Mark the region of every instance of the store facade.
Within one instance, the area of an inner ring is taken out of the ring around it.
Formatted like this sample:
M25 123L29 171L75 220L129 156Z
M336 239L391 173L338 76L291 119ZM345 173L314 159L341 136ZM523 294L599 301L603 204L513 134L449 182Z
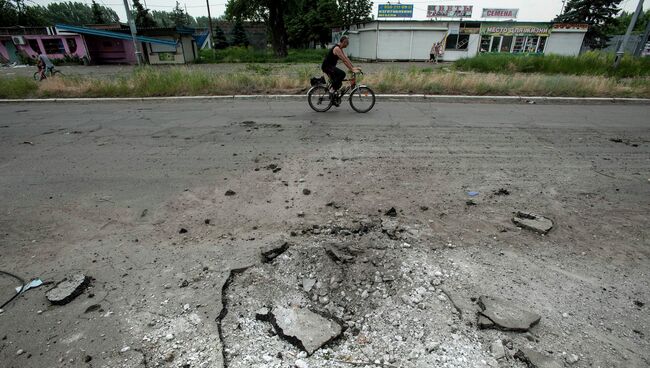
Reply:
M433 43L440 42L444 49L442 61L454 61L462 58L473 57L480 53L547 54L578 55L588 26L579 24L563 24L547 22L483 21L447 21L429 20L425 21L405 20L377 20L352 26L346 33L350 39L350 45L347 51L351 57L363 60L389 61L406 60L421 61L429 59L429 53ZM341 30L336 30L333 34L335 42L341 34Z

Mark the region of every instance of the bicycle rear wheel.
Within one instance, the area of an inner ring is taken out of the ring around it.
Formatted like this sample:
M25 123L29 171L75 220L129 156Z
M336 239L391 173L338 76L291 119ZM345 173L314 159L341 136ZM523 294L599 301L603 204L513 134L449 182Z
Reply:
M356 111L360 113L365 113L369 111L374 107L375 103L375 93L368 87L363 86L352 89L349 100L351 107Z
M39 81L43 79L44 79L44 78L39 71L38 71L33 74L33 76L34 80Z
M318 85L310 89L308 93L308 102L311 108L315 111L320 112L324 112L328 111L331 107L333 103L331 96L326 86L322 85Z

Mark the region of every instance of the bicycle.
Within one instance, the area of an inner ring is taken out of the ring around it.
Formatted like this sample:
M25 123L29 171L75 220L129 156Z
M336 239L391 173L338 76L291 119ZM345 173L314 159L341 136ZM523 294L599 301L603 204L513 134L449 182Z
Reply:
M35 81L40 81L47 78L49 76L50 78L55 76L60 77L64 75L61 71L57 70L56 71L54 67L50 68L46 68L46 71L42 74L40 69L34 73L33 77Z
M357 73L352 73L352 78L343 80L349 82L349 85L333 93L329 92L331 85L331 79L327 83L324 77L316 78L311 79L312 88L308 92L307 96L310 107L317 112L326 112L334 105L338 107L346 93L350 92L349 102L351 107L358 113L365 113L369 111L374 107L376 99L373 91L368 86L356 83ZM358 73L363 75L361 71Z

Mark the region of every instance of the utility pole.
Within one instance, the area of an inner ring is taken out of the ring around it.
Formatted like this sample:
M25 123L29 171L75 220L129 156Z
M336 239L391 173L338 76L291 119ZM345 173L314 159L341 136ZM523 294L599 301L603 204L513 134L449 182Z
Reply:
M628 42L631 34L636 24L638 18L643 8L643 0L639 0L637 8L634 14L628 27L622 43L620 44L617 53L616 51L616 56L614 64L614 68L618 67L622 59Z
M214 40L213 35L213 25L211 16L209 0L206 0L207 10L208 15L209 33L209 42L214 54L215 50L214 43L213 45Z
M142 63L142 55L139 44L136 37L137 33L136 26L132 16L128 2L128 0L124 0L124 4L126 12L127 20L129 24L130 29L133 43L135 51L135 55L137 60L137 64L140 66Z
M635 53L635 56L639 57L644 49L649 37L650 37L650 20L649 18L646 27L646 29L642 38L637 46Z

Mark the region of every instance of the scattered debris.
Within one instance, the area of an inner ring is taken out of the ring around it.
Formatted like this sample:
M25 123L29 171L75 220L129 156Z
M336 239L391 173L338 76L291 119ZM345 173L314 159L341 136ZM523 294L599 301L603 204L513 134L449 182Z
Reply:
M578 355L574 354L570 354L566 356L565 355L565 360L568 364L572 365L578 362L580 358L579 357Z
M397 212L395 208L393 207L392 207L387 211L386 210L385 215L391 217L395 217L397 216Z
M553 226L553 222L549 219L542 216L527 212L518 211L512 220L514 224L522 228L537 232L541 234L547 234L551 230Z
M496 191L493 192L493 194L497 196L502 196L500 195L506 196L510 195L510 191L504 188L501 188Z
M101 311L101 305L99 304L93 304L86 308L87 309L83 312L86 313L90 313L96 311Z
M317 280L312 278L303 278L302 285L305 292L309 293L315 284L316 284Z
M325 250L329 257L336 262L343 263L348 263L353 261L357 255L361 253L361 250L351 246L344 244L331 243L326 245L325 246Z
M120 351L120 353L125 353L129 351L130 349L130 347L128 346L123 347Z
M232 190L228 190L225 192L225 196L233 196L237 193Z
M422 205L424 206L420 206L420 210L423 211L428 211L429 209L429 207L427 206Z
M634 303L636 306L640 308L644 306L646 304L640 301L636 300L635 299Z
M148 214L148 209L144 209L141 213L140 217L143 218Z
M58 305L63 305L68 303L74 299L77 296L83 292L90 282L91 278L82 274L76 274L65 279L60 282L52 289L46 293L46 297L50 303Z
M333 207L337 209L338 209L342 206L341 205L333 201L331 202L329 202L325 205L328 207Z
M32 145L34 145L34 143L30 141L24 141L23 144Z
M184 228L182 228L179 230L179 234L184 234L188 232L188 230Z
M37 278L32 280L28 283L22 286L19 286L15 288L15 289L17 293L21 293L25 292L30 289L38 287L42 285L43 285L43 281L39 278Z
M283 253L289 248L289 243L285 241L278 241L266 247L266 249L262 251L261 256L262 254L262 263L270 263L276 258Z
M506 331L526 332L540 321L541 317L537 314L526 310L508 301L498 298L486 296L479 296L478 303L481 309L478 319L478 324L480 328L494 328Z
M16 353L17 356L19 356L25 353L26 352L22 349L18 349Z
M479 192L475 191L470 191L466 193L471 197L474 197L479 195Z
M524 362L529 368L559 368L563 367L563 364L551 357L546 356L536 351L527 348L523 348L518 350L514 357Z
M92 356L88 355L85 355L83 361L85 362L83 363L88 363L92 361Z
M305 195L309 195L311 194L311 190L310 190L306 188L305 187L302 191L303 194Z
M278 307L273 309L272 314L272 322L278 334L305 351L308 355L312 354L322 346L335 339L342 333L342 327L337 322L323 317L309 310L301 308L290 308Z
M490 347L490 350L494 358L497 360L504 358L506 356L505 349L501 340L497 340L493 341Z
M205 219L204 222L204 224L209 225L211 222L211 220L209 219Z
M471 200L466 200L466 205L469 206L476 206L477 204L476 202L470 199Z

